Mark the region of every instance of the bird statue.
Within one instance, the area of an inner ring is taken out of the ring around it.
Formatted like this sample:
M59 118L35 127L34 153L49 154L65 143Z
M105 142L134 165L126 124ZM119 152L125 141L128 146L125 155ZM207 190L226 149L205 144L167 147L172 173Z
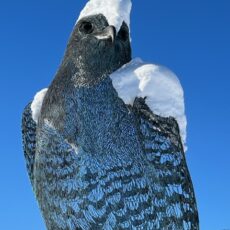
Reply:
M183 90L177 77L169 70L164 67L146 63L131 57L130 30L130 20L131 0L92 0L87 2L78 19L69 40L64 57L55 77L49 87L37 93L33 101L27 105L23 113L22 126L24 153L29 177L45 223L48 230L110 230L114 229L173 230L195 230L199 229L198 213L193 186L186 162L185 155L185 135L186 119L184 112Z

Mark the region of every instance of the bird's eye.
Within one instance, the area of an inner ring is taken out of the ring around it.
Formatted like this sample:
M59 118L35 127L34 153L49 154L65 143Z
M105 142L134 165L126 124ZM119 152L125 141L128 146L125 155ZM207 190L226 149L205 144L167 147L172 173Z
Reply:
M129 37L128 31L124 28L121 28L118 34L118 36L121 40L126 41Z
M93 32L93 27L92 23L88 22L82 22L79 29L80 31L86 34L89 34Z

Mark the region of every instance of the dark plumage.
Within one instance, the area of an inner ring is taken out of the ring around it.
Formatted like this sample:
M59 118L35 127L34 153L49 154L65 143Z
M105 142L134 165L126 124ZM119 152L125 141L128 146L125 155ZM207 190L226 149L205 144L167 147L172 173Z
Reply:
M102 14L81 19L75 27L72 34L62 63L44 99L40 116L37 126L32 118L30 108L26 108L23 117L23 133L24 147L28 170L32 184L48 229L52 230L67 229L71 230L80 229L169 229L198 229L198 217L193 188L185 160L184 153L177 123L173 118L163 118L156 115L147 107L143 98L136 98L133 106L126 105L119 97L111 82L109 75L123 65L131 60L131 52L128 27L124 22L121 28L116 34L115 28L108 25L106 18Z

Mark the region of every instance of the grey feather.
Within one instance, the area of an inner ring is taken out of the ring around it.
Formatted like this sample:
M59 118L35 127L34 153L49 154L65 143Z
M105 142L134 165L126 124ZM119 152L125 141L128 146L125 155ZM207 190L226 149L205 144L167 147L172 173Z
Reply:
M27 171L32 185L33 187L33 183L34 177L33 172L35 159L36 149L36 124L33 120L32 118L31 103L29 103L25 108L23 112L22 121L22 134L23 144L24 154L26 162Z
M62 63L44 99L37 126L32 120L29 108L25 110L23 122L23 135L26 160L29 166L28 171L48 230L105 229L176 229L199 229L197 211L193 189L186 163L177 124L173 118L162 118L153 114L144 103L143 99L136 99L133 107L127 105L119 98L108 75L132 59L127 24L123 24L114 41L107 39L97 39L99 33L106 34L108 30L108 24L103 14L81 19L76 26L72 34ZM90 27L84 28L84 23L90 23L93 29L89 32Z
M134 111L137 117L139 130L140 139L142 139L143 147L146 157L156 170L158 181L155 185L156 190L153 194L156 196L155 207L159 207L161 215L159 219L159 223L160 229L199 229L198 221L198 213L193 186L187 166L178 125L176 121L173 117L165 118L155 115L148 107L145 103L145 99L141 98L136 98L134 105Z

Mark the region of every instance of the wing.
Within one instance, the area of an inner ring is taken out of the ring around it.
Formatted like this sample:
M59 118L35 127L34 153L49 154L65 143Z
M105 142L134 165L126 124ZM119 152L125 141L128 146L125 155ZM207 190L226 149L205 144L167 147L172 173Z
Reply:
M34 178L33 171L35 158L36 148L36 130L38 118L40 115L40 113L43 101L44 98L48 89L46 88L37 93L35 96L33 101L26 106L23 112L22 119L22 134L23 144L24 154L26 162L26 165L28 173L32 185L33 187Z
M192 183L186 162L178 125L175 119L171 117L165 118L155 115L146 104L144 98L136 98L133 107L138 123L139 134L147 160L151 163L156 170L156 175L153 176L160 182L156 182L153 186L155 199L155 205L158 218L158 222L159 229L175 229L194 230L199 229L197 207Z
M25 108L22 117L22 136L23 142L24 156L26 161L26 165L28 173L32 185L33 187L33 183L34 177L33 172L35 156L36 146L36 124L32 117L31 103L29 103Z
M153 64L144 63L140 59L136 58L126 65L114 73L110 76L112 80L113 85L117 92L119 97L127 104L133 104L136 97L146 97L146 103L152 111L156 114L165 117L173 116L176 119L179 125L180 131L182 138L183 144L185 144L186 136L186 121L184 103L184 96L183 89L177 76L171 71L165 67Z

